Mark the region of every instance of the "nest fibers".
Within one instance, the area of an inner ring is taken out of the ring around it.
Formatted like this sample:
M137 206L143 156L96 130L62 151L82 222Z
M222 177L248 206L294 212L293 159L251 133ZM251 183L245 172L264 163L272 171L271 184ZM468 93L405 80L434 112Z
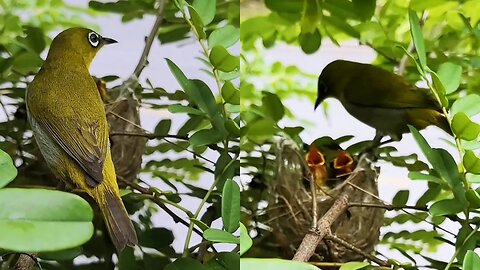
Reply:
M277 245L283 250L285 257L292 258L303 238L312 226L312 196L309 185L305 185L303 181L307 175L308 169L304 160L304 155L294 143L283 140L276 145L277 158L274 179L269 187L271 196L267 213L273 235ZM380 208L360 207L350 207L347 212L342 214L331 226L331 233L367 253L371 253L379 240L380 228L383 224L385 210ZM317 260L335 262L345 262L365 259L362 255L336 243L324 239L316 249L316 254L311 260ZM363 181L355 183L357 187L349 195L349 203L360 203L379 204L378 200L371 194L378 196L377 177L377 172L371 169L366 171ZM332 205L336 197L347 183L343 183L327 191L317 190L317 206L318 218L322 217Z

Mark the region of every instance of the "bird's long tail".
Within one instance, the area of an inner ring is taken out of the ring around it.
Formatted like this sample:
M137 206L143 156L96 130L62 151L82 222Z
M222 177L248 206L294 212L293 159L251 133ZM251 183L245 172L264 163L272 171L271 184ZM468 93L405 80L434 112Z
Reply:
M106 191L103 198L97 201L99 205L103 215L105 223L113 243L116 248L119 253L127 246L132 246L137 245L138 242L135 230L126 210L119 196L114 194L110 191Z
M440 128L452 136L452 131L448 122L444 114L438 111L429 109L407 109L407 115L409 118L409 122L419 130L424 128L430 125L434 125Z

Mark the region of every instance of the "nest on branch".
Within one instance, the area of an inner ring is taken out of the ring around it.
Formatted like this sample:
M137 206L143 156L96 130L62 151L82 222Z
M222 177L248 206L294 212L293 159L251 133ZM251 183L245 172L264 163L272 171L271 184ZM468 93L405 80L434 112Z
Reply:
M308 168L304 158L305 154L293 143L283 140L276 145L276 163L273 180L269 187L271 197L267 211L269 225L272 230L273 239L283 252L283 257L292 258L302 240L312 226L313 217L312 194L309 182L304 181L309 178ZM331 233L342 239L366 253L372 253L379 239L380 229L383 224L385 210L380 208L358 207L350 207L347 212L342 214L331 226ZM316 247L316 254L310 259L315 261L344 262L355 260L363 260L364 256L337 243L325 239ZM379 204L378 200L370 194L378 196L377 171L370 170L365 172L365 179L357 183L349 197L349 203L362 203ZM344 181L331 188L327 187L316 189L317 211L317 218L321 217L329 210L338 194L342 192L347 183Z
M97 86L106 105L107 119L109 126L110 142L112 158L115 167L116 175L128 181L133 181L141 170L142 158L147 142L147 138L141 136L121 135L121 133L128 133L141 134L145 133L141 126L139 114L139 102L131 91L125 95L119 100L116 100L118 95L120 91L120 87L115 88L108 92L108 97L104 91L105 87L103 81L97 81ZM108 100L115 100L117 101L108 104ZM122 186L122 182L118 181L119 185Z

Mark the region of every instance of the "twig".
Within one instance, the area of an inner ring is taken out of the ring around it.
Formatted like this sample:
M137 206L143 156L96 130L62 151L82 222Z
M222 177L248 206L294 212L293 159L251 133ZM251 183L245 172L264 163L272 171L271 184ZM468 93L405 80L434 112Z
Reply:
M156 139L168 138L172 138L184 140L189 140L188 136L176 135L168 134L160 135L149 133L143 133L124 131L115 131L108 134L111 136L125 136L140 137L144 137L151 140Z
M318 217L317 208L316 186L312 173L310 173L309 172L308 177L310 181L310 187L312 195L312 213L313 211L312 226L313 228L317 227L317 221Z
M361 255L367 259L381 266L392 266L387 262L382 260L372 255L365 252L346 241L338 237L330 232L330 233L325 236L326 239L332 241L349 249Z
M435 228L437 228L453 236L455 236L457 235L447 230L436 224L425 219L423 219L401 208L397 210L399 210L412 217L422 221L431 225ZM390 204L383 200L381 198L374 194L350 182L347 182L347 184L369 195L385 205L390 205Z
M141 73L148 63L148 56L150 52L153 42L155 39L164 17L165 0L159 0L155 3L158 5L157 8L156 19L149 34L145 40L145 46L143 50L142 54L137 65L132 74L120 87L119 95L117 97L114 105L110 107L107 113L114 109L120 100L124 98L125 94L127 91L133 95L133 89L139 84L138 79Z
M337 220L339 216L347 210L349 203L349 195L353 190L353 186L346 185L341 193L337 197L330 209L319 219L316 227L311 229L311 231L305 235L296 253L292 260L305 262L309 260L314 253L316 248L323 238L329 233L331 225ZM366 174L366 170L370 170L370 163L364 154L360 159L360 160L356 168L346 181L354 182L364 180Z
M389 211L407 209L411 209L421 211L429 211L428 207L424 206L425 207L419 206L410 206L406 205L402 206L397 206L385 204L381 204L365 203L361 202L359 203L351 202L353 203L349 203L348 207L363 207L378 208L382 208Z
M31 270L35 265L41 270L43 269L37 259L37 257L35 254L21 253L14 267L15 270Z
M158 7L157 8L157 12L156 19L152 28L149 35L146 38L145 42L145 46L139 61L131 77L138 78L145 67L148 63L148 56L153 42L156 38L158 31L163 20L164 9L165 5L165 1L163 0L159 0L157 3Z
M143 198L145 198L150 200L156 204L169 215L171 216L174 221L174 222L183 224L187 227L191 226L190 225L189 223L180 217L166 206L164 201L155 194L152 190L145 188L141 186L136 183L129 181L117 175L117 179L121 182L147 196ZM202 232L195 228L192 230L200 236L204 235L203 234ZM184 211L186 215L191 216L192 214L189 210L188 213ZM181 211L183 211L182 209L186 209L182 207Z

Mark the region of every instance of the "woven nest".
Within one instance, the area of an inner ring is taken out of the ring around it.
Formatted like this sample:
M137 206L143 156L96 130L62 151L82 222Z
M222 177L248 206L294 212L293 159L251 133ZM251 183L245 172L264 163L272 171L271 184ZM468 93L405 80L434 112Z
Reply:
M285 258L292 258L303 238L312 226L312 196L309 185L305 185L303 179L308 175L304 159L304 155L295 144L283 141L276 146L277 160L273 184L269 188L272 195L267 212L275 241L284 253ZM371 253L378 241L381 226L383 225L384 209L364 207L350 207L347 212L341 215L332 225L331 233L367 253ZM311 260L317 260L335 262L345 262L355 260L364 260L363 256L340 245L324 239L316 250L316 255ZM367 193L378 195L378 189L376 181L377 173L372 170L366 172L366 178L356 185L363 190L355 188L349 196L349 203L374 203L378 205L379 201ZM317 191L318 218L322 217L332 205L336 197L343 189L345 182L325 192Z
M110 136L112 159L115 166L117 176L129 181L135 180L141 169L142 159L147 141L147 138L139 136L123 135ZM106 105L107 117L110 134L121 133L132 133L141 134L145 132L141 127L139 113L139 102L130 92L120 100ZM115 88L111 93L115 94ZM109 93L110 97L113 95Z

